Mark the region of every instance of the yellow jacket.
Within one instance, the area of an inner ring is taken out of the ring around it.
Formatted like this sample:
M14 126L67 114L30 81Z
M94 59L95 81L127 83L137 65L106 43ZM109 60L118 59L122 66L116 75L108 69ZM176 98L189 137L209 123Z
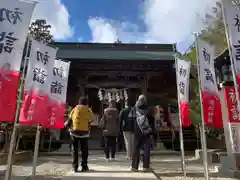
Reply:
M89 130L89 125L94 119L95 118L93 112L86 106L82 105L78 105L74 108L73 108L69 115L69 119L72 120L72 128L71 128L73 132L76 131L80 133L79 131L84 132L88 132Z

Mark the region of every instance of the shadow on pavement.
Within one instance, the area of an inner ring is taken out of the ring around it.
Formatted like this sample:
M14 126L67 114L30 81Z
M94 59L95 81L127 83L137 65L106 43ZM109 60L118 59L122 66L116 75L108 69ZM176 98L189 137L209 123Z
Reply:
M47 176L39 175L34 177L28 176L30 177L25 177L25 179L21 179L23 178L21 176L20 180L60 180L61 178L62 177L57 177ZM18 180L19 180L17 176L16 178Z

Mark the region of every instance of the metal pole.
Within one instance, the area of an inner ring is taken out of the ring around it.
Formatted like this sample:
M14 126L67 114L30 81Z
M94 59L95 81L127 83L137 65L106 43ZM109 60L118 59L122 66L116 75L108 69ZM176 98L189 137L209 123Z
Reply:
M198 77L199 85L199 91L201 107L201 111L202 125L202 133L200 133L202 145L203 157L204 170L205 178L206 180L210 180L208 168L208 164L207 151L206 139L205 130L205 126L203 116L204 118L203 113L203 106L202 101L201 84L200 74L199 57L198 45L196 42L196 46L197 62ZM197 36L195 35L196 36L196 40L197 40Z
M39 124L37 127L35 142L34 151L33 161L32 170L32 177L36 176L36 171L37 161L39 149L40 136L41 132L40 131L41 127Z
M18 94L16 109L14 123L13 131L12 131L10 144L8 156L7 167L5 175L5 180L11 180L12 178L12 156L14 149L14 147L16 139L16 134L18 126L18 119L20 112L21 103L22 95L22 88L24 80L26 68L27 66L28 54L30 42L29 43L29 38L27 38L26 45L27 43L26 52L24 59L23 71L20 77L21 77L20 82L20 87L19 96Z
M181 155L181 159L182 171L185 177L186 177L186 173L185 168L186 170L185 156L184 143L182 127L180 111L180 105L179 107L180 102L179 95L179 88L177 84L178 102L178 107L179 111L178 109L179 119L179 125L180 123L179 130L180 141ZM178 72L177 74L178 70L177 59L175 56L175 60L176 76L176 81L177 79L176 83L178 83Z
M50 139L48 151L49 153L51 150L52 137L50 133Z

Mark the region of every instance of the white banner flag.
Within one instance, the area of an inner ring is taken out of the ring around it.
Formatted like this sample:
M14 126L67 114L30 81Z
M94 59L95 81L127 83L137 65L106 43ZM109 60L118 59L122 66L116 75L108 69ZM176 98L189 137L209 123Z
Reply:
M58 49L54 48L42 43L35 40L31 40L31 45L30 56L29 60L27 73L25 82L24 91L33 91L45 94L47 95L48 93L48 89L51 79L48 78L49 77L51 78L51 73L54 66L54 63L56 55Z
M49 99L48 89L51 81L51 73L54 65L55 55L56 57L57 48L50 47L35 40L31 40L31 47L27 73L25 82L23 103L21 109L20 119L20 123L29 124L44 124L47 120L47 107Z
M208 125L218 128L222 128L222 120L221 107L219 94L217 85L215 72L214 65L214 58L215 54L214 52L214 48L207 43L199 39L197 39L197 45L198 59L199 73L198 75L200 79L201 92L203 108L203 116L205 124Z
M184 101L186 103L190 102L189 101L189 83L190 75L191 61L181 60L182 59L177 59L177 74L178 80L177 78L178 83L179 95L179 99Z
M17 91L19 84L19 72L25 43L32 14L36 3L28 2L24 1L10 0L1 0L0 3L0 115L0 122L3 121L13 122L14 120Z
M215 54L214 47L209 45L209 44L199 39L197 40L197 44L199 55L198 53L199 62L199 66L201 83L201 87L202 89L210 92L215 94L219 94L218 91L217 85L215 72L214 65L214 60Z
M0 10L0 67L4 67L3 66L15 71L19 71L21 63L23 50L25 44L29 26L33 12L36 3L16 0L1 0L0 5L1 5Z
M240 76L240 14L239 5L233 5L230 1L222 0L222 7L225 19L226 29L228 31L229 39L229 44L231 49L232 55L233 56L229 58L232 58L233 62L235 65L235 69L237 76Z
M189 112L189 85L190 73L191 63L192 62L179 59L176 59L177 63L176 62L177 68L176 72L177 74L177 84L179 100L179 108L180 114L181 126L186 127L190 126L191 122L190 123Z
M50 100L48 108L48 119L47 123L43 125L43 127L48 128L63 128L64 126L64 118L66 106L66 99L67 91L68 79L70 63L69 62L65 62L61 60L55 60L54 66L51 72L50 78L51 80L49 88L49 96Z
M54 66L51 76L52 76L51 81L50 94L49 96L52 100L57 101L61 103L66 103L67 87L68 83L68 79L70 63L69 62L65 62L61 60L55 60Z

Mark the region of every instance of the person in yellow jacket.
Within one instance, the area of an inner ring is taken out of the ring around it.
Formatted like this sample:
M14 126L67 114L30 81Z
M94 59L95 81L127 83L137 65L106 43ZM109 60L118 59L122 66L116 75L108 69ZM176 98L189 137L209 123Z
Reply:
M74 172L78 172L78 165L79 167L78 160L78 147L80 141L80 145L82 157L82 161L81 165L82 167L81 171L83 172L89 170L88 165L88 146L89 130L90 124L94 119L94 115L92 111L87 105L87 99L83 97L81 97L79 101L79 104L74 107L71 111L69 115L69 118L65 125L65 126L69 128L69 131L72 139L73 153L73 160L72 164Z

